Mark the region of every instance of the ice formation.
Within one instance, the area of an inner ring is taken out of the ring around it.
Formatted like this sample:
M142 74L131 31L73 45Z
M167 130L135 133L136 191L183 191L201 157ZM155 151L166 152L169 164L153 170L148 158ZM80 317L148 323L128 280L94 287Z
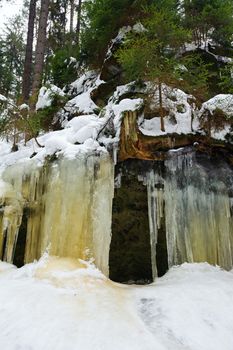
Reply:
M46 162L42 167L38 167L37 162L21 162L6 168L2 174L1 191L1 211L0 254L4 261L10 262L14 261L15 250L18 243L18 235L24 213L26 212L27 229L24 263L30 262L41 257L47 247L52 255L81 258L86 260L94 258L97 267L108 276L108 259L111 234L111 214L113 191L113 169L112 162L108 154L99 155L91 152L89 153L81 153L71 160L64 157L59 157L55 160Z
M156 262L155 257L157 237L157 233L161 226L161 217L165 216L165 229L167 240L168 264L169 267L187 262L207 262L214 265L218 265L228 270L232 269L233 265L233 232L232 201L230 197L230 189L232 186L232 178L230 169L225 169L225 172L221 174L224 169L220 168L216 175L216 169L207 168L202 164L196 160L195 152L189 151L186 155L181 152L171 152L169 157L165 164L165 176L161 177L155 168L147 175L149 217L152 251L152 262L155 276L156 270Z

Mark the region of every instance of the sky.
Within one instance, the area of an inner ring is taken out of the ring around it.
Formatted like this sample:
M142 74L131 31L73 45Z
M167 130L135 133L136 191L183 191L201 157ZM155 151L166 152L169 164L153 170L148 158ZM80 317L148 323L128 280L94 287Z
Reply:
M18 13L19 13L21 7L23 3L23 0L12 0L11 3L10 3L5 0L2 1L2 5L0 8L0 34L1 34L4 24L7 20L9 18Z

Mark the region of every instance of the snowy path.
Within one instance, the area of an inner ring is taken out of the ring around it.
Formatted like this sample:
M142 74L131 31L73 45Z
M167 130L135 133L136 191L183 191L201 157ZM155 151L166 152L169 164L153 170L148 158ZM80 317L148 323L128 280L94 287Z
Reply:
M5 350L131 350L233 350L233 274L205 264L182 265L181 267L172 269L167 275L160 279L154 285L141 287L119 285L108 280L97 270L91 266L85 268L76 262L64 259L48 258L43 258L40 262L28 265L20 269L16 269L6 263L0 263L0 349Z

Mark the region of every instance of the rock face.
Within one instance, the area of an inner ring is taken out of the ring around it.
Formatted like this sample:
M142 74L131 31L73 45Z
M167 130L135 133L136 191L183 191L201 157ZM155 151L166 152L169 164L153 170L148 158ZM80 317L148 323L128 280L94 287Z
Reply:
M227 158L233 163L233 154L232 156L233 147L231 143L227 143L220 140L215 140L205 135L197 134L171 134L155 136L151 136L143 135L139 129L137 121L139 117L137 111L133 112L129 111L124 113L121 128L119 148L119 161L123 161L129 158L147 160L165 160L167 157L167 151L184 147L195 145L196 149L208 154L212 152L214 153L218 150L225 150L224 155Z

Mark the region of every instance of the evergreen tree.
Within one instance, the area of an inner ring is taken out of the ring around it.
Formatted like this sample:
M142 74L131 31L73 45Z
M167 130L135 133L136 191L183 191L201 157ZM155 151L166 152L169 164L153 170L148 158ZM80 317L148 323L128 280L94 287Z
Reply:
M145 30L140 33L131 34L127 39L124 46L119 50L118 55L119 60L123 67L127 76L131 81L140 78L153 81L157 83L159 94L159 101L161 125L161 130L164 131L163 108L163 102L162 83L169 85L175 85L179 83L181 76L183 70L177 69L180 60L179 53L180 47L189 39L189 34L179 23L179 18L174 10L175 3L170 1L168 6L161 2L151 6L147 10L146 17L143 23Z
M21 79L23 70L24 52L25 49L23 37L23 29L19 29L23 27L22 19L19 15L10 20L5 27L4 31L0 39L0 93L7 97L9 96L15 100L19 95L21 86Z
M63 46L64 45L66 40L66 35L67 13L67 0L52 0L54 1L50 1L49 12L49 24L48 41L48 45L50 49L53 52L57 51L56 50L61 48L61 42Z
M136 18L140 16L142 9L142 5L148 3L148 0L136 1L138 0L97 0L93 1L87 1L84 3L86 15L86 27L82 35L82 51L88 62L101 64L110 41L113 37L117 35L118 30L123 26L135 23Z
M193 38L196 44L200 46L203 42L206 43L209 39L213 39L217 43L221 45L230 46L233 38L233 0L184 0L182 3L182 8L184 15L184 23L186 27L192 30Z

